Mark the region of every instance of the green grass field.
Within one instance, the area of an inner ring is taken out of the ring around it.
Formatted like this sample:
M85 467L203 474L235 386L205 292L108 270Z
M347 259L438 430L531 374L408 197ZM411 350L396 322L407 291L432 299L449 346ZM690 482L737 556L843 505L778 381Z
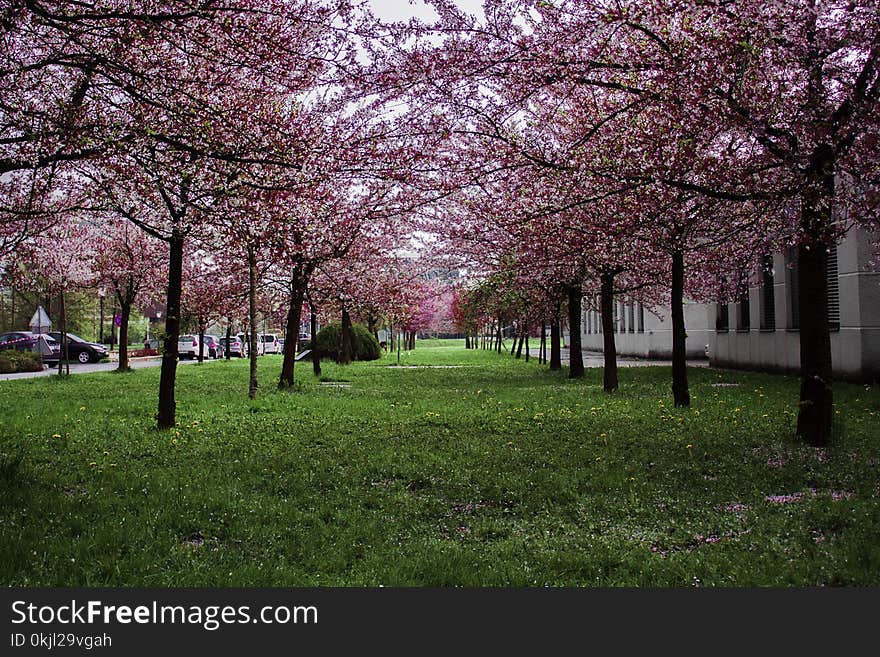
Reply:
M159 369L0 382L0 582L5 585L96 586L503 586L752 586L877 585L880 580L880 396L876 387L836 384L837 440L831 448L817 451L793 440L798 382L791 377L690 369L692 408L672 408L668 367L621 369L621 390L610 397L601 391L601 370L588 370L586 380L574 382L535 363L463 348L460 342L424 341L396 367L396 356L343 368L325 362L323 382L313 378L309 363L297 363L298 389L283 394L274 390L281 357L259 359L261 391L255 403L247 399L247 362L215 362L178 368L178 430L159 433L153 428Z

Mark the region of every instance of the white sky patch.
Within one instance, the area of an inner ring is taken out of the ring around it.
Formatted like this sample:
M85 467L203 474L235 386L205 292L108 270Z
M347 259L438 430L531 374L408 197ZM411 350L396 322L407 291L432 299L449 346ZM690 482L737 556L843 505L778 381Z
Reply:
M369 0L369 4L377 17L387 21L406 21L413 17L418 18L426 22L433 22L439 17L433 9L419 0L373 0ZM455 0L455 4L463 10L479 17L483 16L481 0Z

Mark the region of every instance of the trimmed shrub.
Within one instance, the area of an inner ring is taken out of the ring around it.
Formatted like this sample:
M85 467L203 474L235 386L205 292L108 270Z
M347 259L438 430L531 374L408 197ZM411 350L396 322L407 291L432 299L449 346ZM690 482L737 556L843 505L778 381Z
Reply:
M361 324L352 324L353 350L352 359L364 361L380 359L380 348L378 342L365 326ZM321 357L327 357L338 361L338 353L341 335L341 322L334 322L322 327L317 336L318 349Z
M0 373L35 372L43 370L43 364L42 359L39 353L33 351L19 350L5 350L0 353Z

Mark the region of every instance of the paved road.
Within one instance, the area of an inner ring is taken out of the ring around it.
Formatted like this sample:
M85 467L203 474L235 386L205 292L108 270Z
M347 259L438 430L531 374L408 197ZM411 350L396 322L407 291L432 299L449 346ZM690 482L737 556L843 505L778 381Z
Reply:
M116 361L105 363L84 364L76 363L71 363L70 368L71 375L115 370L118 364ZM33 378L52 375L57 373L57 366L50 368L45 368L39 372L28 372L8 374L0 374L0 381L18 379ZM151 357L149 358L142 358L130 359L130 368L135 369L161 366L161 357ZM195 360L185 360L179 361L179 364L191 364L199 361ZM206 358L205 363L213 362Z

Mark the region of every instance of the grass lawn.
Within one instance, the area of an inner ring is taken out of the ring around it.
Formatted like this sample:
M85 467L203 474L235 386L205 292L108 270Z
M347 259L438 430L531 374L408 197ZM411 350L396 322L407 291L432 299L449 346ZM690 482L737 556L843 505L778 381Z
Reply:
M829 450L813 450L792 439L797 401L796 378L701 369L690 369L692 408L672 408L669 367L621 369L621 389L611 397L601 392L601 370L588 370L586 380L573 382L532 362L465 349L460 341L424 341L396 367L396 356L343 368L324 363L325 382L314 379L308 362L297 363L298 390L284 394L274 389L281 356L260 357L260 399L247 400L247 361L216 362L178 368L178 430L160 433L153 429L159 369L0 382L0 584L33 586L337 586L341 585L494 586L732 586L877 585L880 580L880 400L877 388L836 383L838 438Z

